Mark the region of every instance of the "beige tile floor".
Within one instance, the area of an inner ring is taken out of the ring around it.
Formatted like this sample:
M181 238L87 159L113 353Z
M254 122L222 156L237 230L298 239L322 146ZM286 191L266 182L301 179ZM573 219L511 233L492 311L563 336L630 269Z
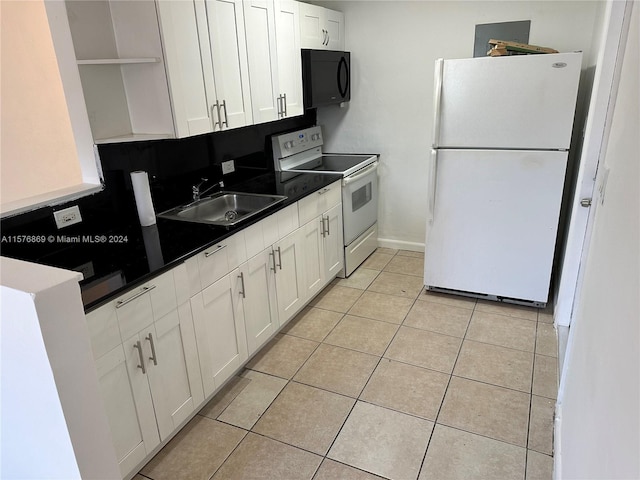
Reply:
M134 480L305 479L322 480L411 479L552 479L553 434L552 430L557 378L557 342L550 311L423 292L422 285L423 254L380 248L348 279L336 279L247 364L247 368L231 380L167 446L141 470Z

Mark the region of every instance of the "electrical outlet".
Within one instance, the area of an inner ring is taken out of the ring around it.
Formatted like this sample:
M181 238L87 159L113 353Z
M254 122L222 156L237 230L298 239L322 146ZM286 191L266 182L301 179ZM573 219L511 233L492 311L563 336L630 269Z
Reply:
M234 160L230 160L228 161L222 162L222 174L224 175L232 173L235 171L235 167Z
M57 228L59 229L75 224L80 223L82 220L78 205L74 205L74 206L61 210L54 212L54 216Z

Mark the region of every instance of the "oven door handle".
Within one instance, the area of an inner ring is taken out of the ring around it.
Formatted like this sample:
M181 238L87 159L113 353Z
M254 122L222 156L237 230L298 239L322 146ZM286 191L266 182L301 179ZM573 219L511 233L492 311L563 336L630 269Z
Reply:
M376 160L370 165L360 170L353 175L351 175L343 179L342 185L345 186L369 174L377 169L379 162Z

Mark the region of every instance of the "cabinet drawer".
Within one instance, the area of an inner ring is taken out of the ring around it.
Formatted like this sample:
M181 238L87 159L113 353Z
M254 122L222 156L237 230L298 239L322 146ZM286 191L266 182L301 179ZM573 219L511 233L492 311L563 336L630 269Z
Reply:
M337 181L332 184L317 191L298 201L299 211L299 223L303 225L325 212L334 206L341 202L341 182Z
M153 322L153 310L150 293L156 288L152 283L146 283L129 291L117 299L112 304L117 317L122 339L128 339Z
M283 209L276 214L277 218L279 239L283 238L291 233L299 227L298 216L298 208L297 204L293 204Z
M149 292L154 318L158 319L177 308L178 303L177 302L174 272L175 268L170 271L166 272L146 284L149 288L154 287Z
M269 246L278 241L279 238L277 214L274 214L245 229L246 248L247 258L252 258Z
M124 294L115 300L112 305L115 310L122 339L129 338L150 324L155 320L178 308L174 276L175 268Z
M121 339L116 312L112 302L99 308L87 314L86 319L90 337L94 359L98 359L113 349L121 343Z
M198 291L203 290L221 278L246 259L246 250L244 238L245 236L244 232L240 232L220 242L213 245L197 255L196 257L199 273L201 287Z

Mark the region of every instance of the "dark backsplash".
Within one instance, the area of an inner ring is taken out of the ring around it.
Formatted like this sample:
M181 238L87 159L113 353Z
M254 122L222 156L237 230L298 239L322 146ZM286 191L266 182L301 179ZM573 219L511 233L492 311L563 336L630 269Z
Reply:
M130 176L130 172L138 170L148 171L154 207L159 212L189 201L191 197L191 187L205 177L214 183L222 180L221 162L233 159L235 163L235 172L224 176L225 188L232 189L233 185L269 171L274 171L270 135L305 128L316 124L316 111L312 108L303 116L188 138L98 145L105 184L103 191L60 205L45 207L19 215L3 219L0 223L1 236L22 235L78 235L88 233L101 233L104 226L112 224L116 215L120 220L137 222L137 211L130 209L130 199L133 195ZM52 254L60 245L45 243L40 245L3 242L0 254L37 261ZM57 230L52 212L78 204L83 219L81 223Z

